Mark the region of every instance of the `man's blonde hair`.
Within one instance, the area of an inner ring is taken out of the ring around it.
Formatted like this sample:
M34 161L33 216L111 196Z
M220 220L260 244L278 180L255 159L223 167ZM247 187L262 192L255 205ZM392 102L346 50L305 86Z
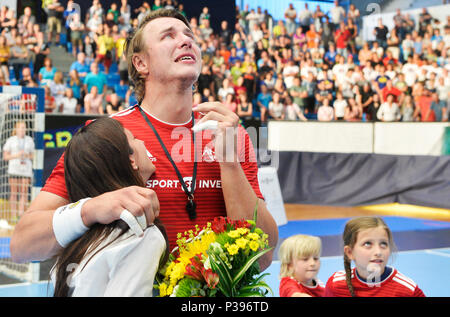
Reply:
M316 257L320 257L321 253L321 239L318 237L307 235L298 234L290 237L283 241L280 247L279 252L279 259L281 263L280 272L280 278L287 277L293 277L294 272L291 265L295 259L312 256Z
M143 18L137 28L130 34L125 43L125 52L128 65L128 69L129 75L134 86L135 97L139 104L142 102L145 94L145 78L138 72L133 64L132 58L135 54L143 52L145 49L145 45L143 37L143 30L149 22L158 18L167 17L175 18L181 20L190 30L191 28L189 22L179 11L172 9L158 9L160 10L153 11Z

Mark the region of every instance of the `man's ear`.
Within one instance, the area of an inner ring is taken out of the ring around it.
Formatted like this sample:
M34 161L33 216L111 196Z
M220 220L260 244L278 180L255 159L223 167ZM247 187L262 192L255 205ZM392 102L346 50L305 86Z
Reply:
M141 73L141 76L145 77L148 75L149 71L149 66L147 61L145 58L144 54L134 54L132 57L132 62L135 68L140 75Z

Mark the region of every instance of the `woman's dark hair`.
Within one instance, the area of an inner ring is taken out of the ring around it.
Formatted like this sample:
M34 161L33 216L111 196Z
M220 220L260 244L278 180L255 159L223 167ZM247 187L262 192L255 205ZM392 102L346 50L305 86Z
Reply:
M132 168L129 155L133 154L133 150L130 146L122 124L115 119L104 117L96 120L89 124L82 127L73 137L66 147L64 160L65 168L65 180L70 203L88 197L95 197L105 193L129 186L146 186L138 171ZM69 283L68 279L70 272L69 267L79 263L87 254L88 250L95 250L107 236L117 228L121 228L120 232L111 243L116 239L129 230L128 225L120 219L108 224L101 224L97 223L90 227L88 231L79 238L72 242L57 255L55 266L56 279L54 297L64 297L69 295ZM166 252L160 263L164 264L168 256L168 241L166 231L157 217L153 223L159 228L166 240Z

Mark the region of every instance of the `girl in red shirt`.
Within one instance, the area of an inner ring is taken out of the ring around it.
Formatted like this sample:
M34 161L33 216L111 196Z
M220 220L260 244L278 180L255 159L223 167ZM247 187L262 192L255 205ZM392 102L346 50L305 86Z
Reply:
M386 265L389 259L392 251L395 247L390 229L380 217L359 217L348 221L345 227L343 235L344 245L344 263L345 271L339 271L334 273L328 280L325 291L325 296L337 297L424 297L424 294L414 281L402 274L394 268ZM353 260L355 268L350 267Z
M288 238L281 244L279 252L279 258L281 262L280 275L281 279L279 289L280 297L319 297L323 296L324 290L324 285L317 277L320 267L321 242L320 238L306 235L296 235Z

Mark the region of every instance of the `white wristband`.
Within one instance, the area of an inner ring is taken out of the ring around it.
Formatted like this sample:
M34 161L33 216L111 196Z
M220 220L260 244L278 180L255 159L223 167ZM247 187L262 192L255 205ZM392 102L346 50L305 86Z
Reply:
M71 242L78 238L86 232L90 228L85 226L82 220L81 215L81 211L82 207L86 201L91 198L84 198L77 202L60 207L56 210L53 216L53 229L57 242L63 247L65 247Z

